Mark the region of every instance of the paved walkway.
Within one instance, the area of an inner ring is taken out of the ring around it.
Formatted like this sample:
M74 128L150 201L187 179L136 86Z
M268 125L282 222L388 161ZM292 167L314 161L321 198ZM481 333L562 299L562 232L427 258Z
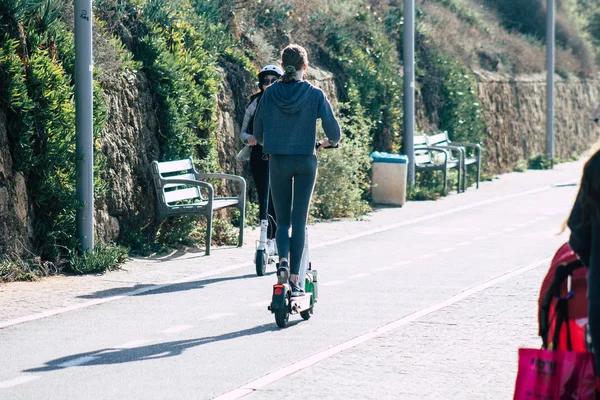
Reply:
M179 251L165 256L152 258L135 258L125 264L122 269L99 275L75 276L58 276L43 279L37 282L19 282L0 285L0 327L106 301L117 296L151 290L153 286L209 278L223 272L239 270L240 274L254 274L254 242L258 236L258 229L248 231L244 248L215 248L211 256L205 257L203 251ZM348 220L321 223L310 226L311 248L334 245L339 242L385 230L422 221L460 209L467 210L480 203L500 202L507 197L520 196L525 192L550 190L558 185L573 184L578 182L583 162L556 165L552 171L530 171L503 175L489 182L483 182L479 190L471 188L465 193L452 195L434 202L410 202L401 208L380 208L360 220ZM565 218L569 211L565 209Z

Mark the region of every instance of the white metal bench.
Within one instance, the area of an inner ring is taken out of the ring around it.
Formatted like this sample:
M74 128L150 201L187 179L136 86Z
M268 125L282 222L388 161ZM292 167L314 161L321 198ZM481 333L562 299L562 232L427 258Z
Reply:
M438 147L429 145L427 136L423 135L414 136L414 151L415 171L434 171L438 170L443 172L444 176L444 185L443 189L445 194L447 187L447 175L449 169L456 168L458 172L458 179L457 190L460 194L461 182L462 158L461 154L458 158L454 158L451 153L449 148Z
M462 185L463 191L465 190L467 173L467 166L475 164L477 166L476 179L476 187L478 190L481 174L481 145L474 143L455 142L450 140L447 130L434 135L427 136L427 142L429 146L448 148L452 150L458 148L462 148L462 158L463 174L462 176L463 180ZM474 149L474 154L470 155L467 149L471 148Z
M213 211L227 207L234 206L240 211L240 226L238 248L243 246L246 196L246 183L244 178L236 175L219 173L200 173L196 171L192 159L164 162L153 161L152 166L153 179L158 201L157 209L159 220L172 216L195 215L204 215L207 219L206 244L205 255L210 255L212 230ZM206 179L226 179L237 183L239 195L231 197L214 197L214 187L209 183L204 181ZM206 196L201 192L205 190Z

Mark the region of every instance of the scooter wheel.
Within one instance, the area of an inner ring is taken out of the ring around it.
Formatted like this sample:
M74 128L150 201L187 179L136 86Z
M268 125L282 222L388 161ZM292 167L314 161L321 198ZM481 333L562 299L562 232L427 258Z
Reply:
M305 320L309 320L313 312L313 307L312 307L307 310L303 311L300 312L301 317Z
M286 299L286 304L284 308L281 308L274 310L276 324L277 324L279 328L285 328L287 325L289 318L288 301L290 301Z
M255 265L256 267L256 272L258 276L263 276L266 272L267 259L266 255L265 250L257 250L256 253Z

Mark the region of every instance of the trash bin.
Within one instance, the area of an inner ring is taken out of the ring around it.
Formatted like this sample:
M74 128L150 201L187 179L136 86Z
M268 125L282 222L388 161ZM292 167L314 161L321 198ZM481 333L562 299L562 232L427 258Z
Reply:
M373 161L372 176L372 202L378 204L395 205L402 206L406 201L407 169L408 163L408 157L404 155L379 152L374 152L370 155Z

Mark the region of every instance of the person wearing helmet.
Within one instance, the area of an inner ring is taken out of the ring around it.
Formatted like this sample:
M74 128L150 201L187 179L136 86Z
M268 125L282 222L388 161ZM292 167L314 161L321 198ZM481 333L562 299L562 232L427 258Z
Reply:
M267 65L258 73L258 84L260 91L250 97L250 101L245 113L240 133L242 142L243 142L252 148L250 159L250 168L255 184L259 201L259 220L269 220L269 229L267 233L267 251L271 254L275 253L277 249L275 242L276 222L276 216L271 197L269 194L269 162L268 155L264 154L262 145L260 145L253 134L254 116L260 100L266 89L283 75L283 70L278 65Z

